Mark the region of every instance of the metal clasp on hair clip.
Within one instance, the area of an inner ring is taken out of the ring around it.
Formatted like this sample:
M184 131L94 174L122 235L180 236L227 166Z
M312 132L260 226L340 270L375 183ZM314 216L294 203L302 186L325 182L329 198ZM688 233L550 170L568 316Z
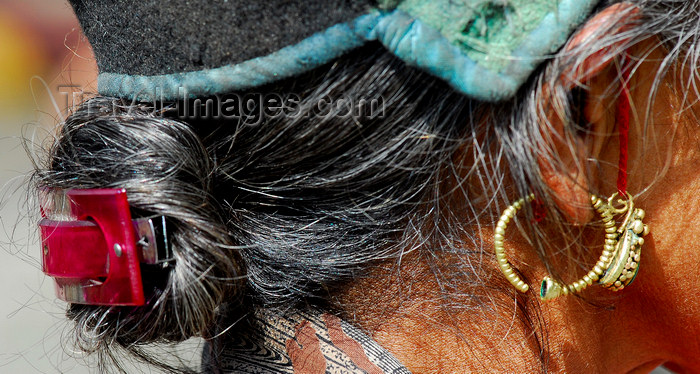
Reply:
M64 301L81 304L138 306L146 304L141 276L141 264L165 264L172 259L172 253L169 245L165 218L160 216L132 219L125 189L73 189L68 191L56 190L42 191L40 199L42 218L39 224L42 244L43 272L55 280L57 296Z

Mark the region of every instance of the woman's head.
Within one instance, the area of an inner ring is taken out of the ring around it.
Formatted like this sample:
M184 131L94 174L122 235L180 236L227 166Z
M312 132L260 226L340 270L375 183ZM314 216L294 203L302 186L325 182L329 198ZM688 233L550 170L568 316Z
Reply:
M669 332L681 333L677 320L692 326L700 318L682 305L676 274L690 264L698 246L683 236L692 234L696 203L681 205L697 196L697 139L695 78L698 4L691 2L643 2L611 8L602 3L562 50L535 70L513 98L496 103L470 98L429 73L408 66L378 43L371 43L302 75L235 93L239 98L275 95L292 100L290 111L277 116L265 115L262 100L254 103L262 121L252 125L242 120L212 116L181 117L184 101L169 101L157 106L101 96L85 102L62 126L46 161L37 171L35 181L40 188L126 188L133 215L165 215L175 258L166 268L141 267L148 304L142 307L70 306L69 314L76 322L86 350L108 349L115 344L136 350L143 343L185 340L192 336L215 337L229 326L220 324L221 316L242 316L257 308L295 308L309 303L333 310L365 328L409 367L431 369L407 347L441 341L434 350L471 347L457 362L478 370L476 362L499 362L508 369L508 358L493 358L492 334L503 340L506 353L525 354L521 364L571 372L582 361L599 358L594 370L630 370L634 360L621 359L612 367L613 356L574 339L602 338L601 332L620 334L618 348L628 356L674 360L694 371L699 367L691 355L700 347L668 348ZM594 309L576 299L540 305L535 290L521 296L501 276L492 253L493 226L510 201L534 192L548 213L542 223L533 222L533 208L528 205L506 247L513 263L531 285L548 272L560 280L573 281L596 261L603 239L588 202L588 193L608 195L615 191L619 150L615 114L624 66L630 69L631 114L629 188L645 211L654 235L644 249L639 279L618 297L591 290L581 299L597 305ZM644 337L648 343L630 349L627 338ZM425 359L447 365L452 361L425 354ZM607 339L596 344L606 349L614 348ZM680 224L671 219L673 213L683 217Z

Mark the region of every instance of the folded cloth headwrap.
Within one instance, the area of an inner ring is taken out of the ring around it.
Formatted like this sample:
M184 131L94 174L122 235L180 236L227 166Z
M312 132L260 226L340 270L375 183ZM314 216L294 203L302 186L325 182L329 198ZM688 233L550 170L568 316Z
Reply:
M584 21L599 0L270 0L260 1L226 0L177 1L173 0L70 0L95 53L99 69L98 90L99 94L139 100L163 99L168 100L207 96L249 89L309 71L371 41L377 41L408 64L425 70L446 81L458 91L480 100L495 101L506 99L513 95L542 60L562 46L574 29Z

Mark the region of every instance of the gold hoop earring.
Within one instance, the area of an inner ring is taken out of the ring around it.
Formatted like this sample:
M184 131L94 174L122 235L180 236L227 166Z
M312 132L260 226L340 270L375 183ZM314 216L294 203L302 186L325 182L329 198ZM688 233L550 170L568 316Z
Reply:
M632 283L638 273L641 254L641 247L644 243L643 237L649 233L649 227L642 222L645 216L645 211L634 207L634 203L631 195L627 193L626 200L618 198L620 194L616 193L606 200L591 194L591 203L602 219L606 233L604 249L593 269L580 279L567 285L563 285L549 276L544 277L541 284L540 295L541 300L550 300L562 295L566 295L580 292L595 282L613 291L620 291ZM502 273L517 290L523 293L529 291L529 286L518 276L506 257L504 248L505 232L508 225L525 203L534 201L534 193L520 199L505 209L496 226L494 237L494 246L497 260ZM624 214L624 218L619 227L616 228L615 216ZM620 207L616 208L613 203L616 198Z

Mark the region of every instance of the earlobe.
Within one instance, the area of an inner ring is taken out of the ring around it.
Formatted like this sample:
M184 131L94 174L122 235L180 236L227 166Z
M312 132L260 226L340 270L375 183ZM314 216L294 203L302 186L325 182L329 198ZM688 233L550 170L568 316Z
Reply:
M557 207L571 224L585 224L595 216L590 203L590 191L595 189L596 173L590 173L589 160L598 158L615 126L615 104L620 85L618 67L614 63L626 40L605 47L594 53L588 54L579 62L575 55L578 51L591 50L586 45L604 30L606 34L624 32L639 16L637 8L624 2L607 8L586 23L564 48L572 53L569 60L577 62L563 72L558 80L545 90L552 93L542 95L547 120L542 122L541 129L545 142L537 155L542 180L548 188ZM566 111L556 99L567 96Z

